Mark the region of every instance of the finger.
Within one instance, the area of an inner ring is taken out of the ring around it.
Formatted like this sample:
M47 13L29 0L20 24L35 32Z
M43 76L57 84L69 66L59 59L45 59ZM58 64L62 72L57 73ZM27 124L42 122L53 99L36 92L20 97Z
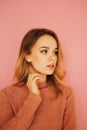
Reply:
M32 73L28 75L31 77L38 76L42 76L41 75L36 73Z
M37 76L36 75L33 79L33 81L34 81L41 82L39 81L43 82L43 79L41 77Z
M39 78L37 77L41 78L41 75L36 73L33 73L29 75L29 79L33 80L34 79Z

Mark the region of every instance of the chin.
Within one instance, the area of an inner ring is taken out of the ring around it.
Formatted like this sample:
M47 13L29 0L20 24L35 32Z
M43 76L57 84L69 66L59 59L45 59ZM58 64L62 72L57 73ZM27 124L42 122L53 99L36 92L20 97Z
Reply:
M48 73L46 74L48 75L52 75L54 73L52 72Z
M43 71L36 71L40 74L51 75L55 72L53 71L49 71L51 72L47 71L49 72L45 71L47 72Z

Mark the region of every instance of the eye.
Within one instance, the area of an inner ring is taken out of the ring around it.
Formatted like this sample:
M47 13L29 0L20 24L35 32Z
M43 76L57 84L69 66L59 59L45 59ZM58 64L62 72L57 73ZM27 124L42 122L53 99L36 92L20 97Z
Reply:
M56 55L58 55L58 51L56 51L52 52Z
M47 50L44 50L40 51L41 53L45 54L49 51Z

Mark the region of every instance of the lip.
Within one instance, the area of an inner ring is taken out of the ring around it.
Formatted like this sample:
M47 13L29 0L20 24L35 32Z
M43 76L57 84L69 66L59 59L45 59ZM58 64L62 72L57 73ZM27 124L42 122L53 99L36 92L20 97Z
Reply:
M50 64L46 66L49 67L47 68L54 69L55 65L54 64Z

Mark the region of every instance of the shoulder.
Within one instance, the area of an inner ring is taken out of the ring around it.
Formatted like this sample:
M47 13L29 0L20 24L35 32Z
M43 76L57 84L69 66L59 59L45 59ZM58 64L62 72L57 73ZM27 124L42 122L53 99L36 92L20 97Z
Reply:
M4 87L4 88L0 90L0 99L2 96L5 100L6 97L10 98L8 97L12 98L11 97L13 98L14 97L19 97L20 95L24 95L24 93L28 93L28 90L25 84L25 86L17 86L9 85L11 86Z
M65 85L67 86L60 86L60 87L63 97L67 99L68 98L72 96L74 96L73 88L69 85Z
M61 92L62 90L60 97L59 95L60 99L61 100L63 101L63 104L65 104L65 108L67 108L71 109L75 107L75 98L73 88L69 85L67 86L61 86Z

